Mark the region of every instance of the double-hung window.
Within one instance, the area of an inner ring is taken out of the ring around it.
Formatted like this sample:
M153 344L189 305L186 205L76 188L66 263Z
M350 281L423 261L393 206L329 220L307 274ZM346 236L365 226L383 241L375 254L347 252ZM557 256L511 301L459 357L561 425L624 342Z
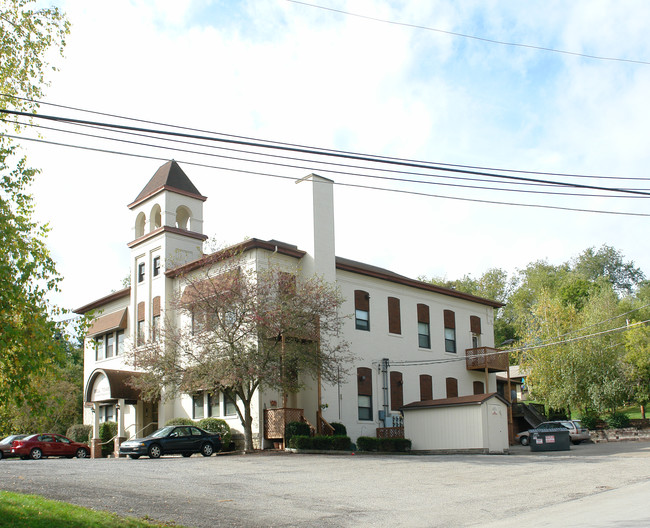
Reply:
M430 330L430 324L429 307L424 304L418 304L417 307L418 329L418 347L431 349Z
M445 352L456 353L456 342L455 319L455 315L453 311L449 310L444 310L444 328L445 348Z
M194 394L192 398L193 400L193 419L204 419L204 393Z
M372 372L371 368L361 367L357 369L358 395L358 420L373 420L372 395Z
M367 292L360 290L355 290L355 327L359 330L370 331L369 312L369 295Z
M140 263L139 265L138 263L138 283L140 283L144 281L145 273L145 265L144 263Z

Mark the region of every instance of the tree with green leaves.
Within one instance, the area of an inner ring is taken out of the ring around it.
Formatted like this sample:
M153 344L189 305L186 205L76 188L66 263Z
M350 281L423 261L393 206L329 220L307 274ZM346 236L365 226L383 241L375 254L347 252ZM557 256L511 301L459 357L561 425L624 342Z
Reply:
M235 408L243 428L246 450L253 449L252 426L252 406L256 392L261 389L277 390L282 394L296 393L304 387L309 379L321 378L325 382L337 382L345 372L350 358L347 343L339 337L344 319L339 312L342 301L338 290L317 277L305 278L273 268L255 269L240 255L234 255L215 266L207 266L182 277L185 287L180 298L171 304L173 308L166 316L160 339L146 342L127 351L128 360L143 373L132 381L145 397L152 400L172 397L180 392L193 393L206 390L213 393L224 393L237 403Z
M65 351L59 338L63 329L53 320L61 312L48 301L49 293L57 290L61 279L45 243L48 228L32 220L34 205L28 189L38 171L30 167L6 132L10 126L19 131L20 127L3 113L3 130L0 136L0 238L3 248L0 256L0 401L14 400L18 405L25 401L43 399L33 382L49 374L53 367L64 362ZM46 58L50 50L63 50L69 24L57 8L29 9L36 2L25 0L4 1L0 7L0 110L10 109L33 113L39 105L34 100L40 98L47 84L46 73L50 66Z

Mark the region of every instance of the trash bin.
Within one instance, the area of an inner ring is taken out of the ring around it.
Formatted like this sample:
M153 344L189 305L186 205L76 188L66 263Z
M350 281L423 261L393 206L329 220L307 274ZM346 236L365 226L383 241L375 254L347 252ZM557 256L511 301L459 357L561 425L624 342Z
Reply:
M570 450L570 441L569 430L565 428L556 428L552 429L533 429L529 431L529 443L531 451L553 451Z

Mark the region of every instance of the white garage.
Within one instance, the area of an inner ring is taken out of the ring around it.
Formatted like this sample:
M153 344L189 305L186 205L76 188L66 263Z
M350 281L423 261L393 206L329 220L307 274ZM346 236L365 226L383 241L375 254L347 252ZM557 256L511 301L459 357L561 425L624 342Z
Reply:
M412 451L449 453L467 452L500 454L508 452L508 402L496 393L493 393L414 402L403 407L405 437L412 441Z

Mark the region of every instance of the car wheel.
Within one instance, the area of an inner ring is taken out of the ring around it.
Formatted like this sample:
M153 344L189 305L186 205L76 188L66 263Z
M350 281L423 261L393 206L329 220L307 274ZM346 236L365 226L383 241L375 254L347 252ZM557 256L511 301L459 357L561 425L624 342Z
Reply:
M529 438L526 436L522 436L520 439L520 441L521 445L525 446L529 445Z
M127 456L131 457L129 458L136 460L140 458L140 455L136 455L132 454Z
M35 448L31 450L30 454L30 458L34 460L38 460L42 459L43 455L41 449L37 448Z
M572 440L571 442L573 443L571 444L578 445L581 443L581 440Z
M2 451L0 449L0 461L4 456L4 455Z
M88 453L86 449L82 448L79 448L76 453L76 457L79 458L86 458L88 457Z
M154 444L149 447L148 453L150 458L152 458L156 459L160 457L162 453L161 454L161 449L159 445L155 444Z
M191 457L192 453L183 453L182 456L185 457Z
M206 443L201 447L201 453L204 457L208 457L212 455L214 451L212 444Z

